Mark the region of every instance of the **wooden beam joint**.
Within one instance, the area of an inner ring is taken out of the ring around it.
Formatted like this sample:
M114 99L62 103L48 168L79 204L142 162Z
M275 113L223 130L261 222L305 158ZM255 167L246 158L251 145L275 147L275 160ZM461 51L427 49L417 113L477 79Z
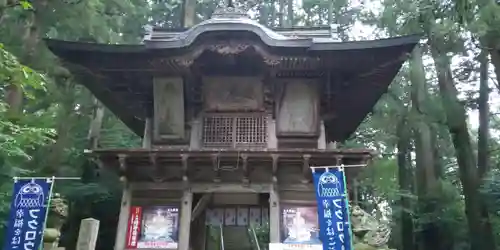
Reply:
M248 160L248 156L247 154L243 154L239 156L241 157L242 163L243 177L242 181L244 185L248 185L250 181L249 182L249 177Z
M118 155L119 167L119 173L120 179L123 183L124 182L127 180L126 173L127 168L127 164L126 160L127 156L126 154L120 154Z
M221 182L220 171L220 161L219 156L218 154L214 154L210 156L212 157L211 158L213 167L215 175L213 182L219 183Z
M150 154L149 155L149 160L151 164L153 167L153 171L150 177L154 182L164 182L166 178L166 174L163 168L160 167L157 160L158 159L158 155L156 153L152 153Z
M273 183L277 183L277 175L279 164L279 154L273 154L271 155L272 159L272 181Z
M302 171L303 176L302 183L304 183L305 184L310 182L311 178L310 162L311 156L310 154L304 154L302 158L303 158L303 162Z
M188 164L189 154L183 154L181 155L182 165L182 180L183 182L187 182L189 181L188 174L188 169L189 165Z

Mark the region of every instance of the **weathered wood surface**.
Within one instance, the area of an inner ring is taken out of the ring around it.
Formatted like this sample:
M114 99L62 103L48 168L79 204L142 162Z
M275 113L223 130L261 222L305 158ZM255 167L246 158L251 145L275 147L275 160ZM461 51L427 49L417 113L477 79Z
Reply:
M263 84L260 77L203 77L203 88L205 104L205 110L230 111L259 110L263 108Z
M124 187L122 197L120 210L119 219L117 227L117 234L116 234L114 250L121 250L125 249L126 241L126 237L128 224L128 220L130 212L130 208L132 196L132 194L131 190L127 184Z
M154 130L155 134L155 141L164 141L185 139L185 121L184 98L184 92L183 79L178 77L172 78L164 77L166 78L154 78L154 121L155 126Z
M295 135L315 135L318 133L319 101L319 96L316 84L310 80L295 80L288 80L283 84L282 95L279 101L278 107L277 124L277 132L278 136Z
M193 194L191 191L185 190L181 202L180 224L179 233L179 243L178 250L189 250L191 221Z

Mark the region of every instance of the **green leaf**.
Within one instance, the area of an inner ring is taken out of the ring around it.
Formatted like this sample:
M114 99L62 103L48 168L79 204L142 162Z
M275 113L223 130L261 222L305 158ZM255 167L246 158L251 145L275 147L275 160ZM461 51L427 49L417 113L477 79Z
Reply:
M22 8L26 10L31 9L33 8L31 4L32 3L27 2L29 1L22 0L18 2L20 3L18 4L20 4Z

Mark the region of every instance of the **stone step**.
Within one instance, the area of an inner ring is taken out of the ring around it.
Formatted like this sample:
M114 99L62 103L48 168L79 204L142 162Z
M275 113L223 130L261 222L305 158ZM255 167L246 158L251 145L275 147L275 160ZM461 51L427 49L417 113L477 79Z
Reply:
M230 226L226 226L223 231L224 235L224 250L253 250L252 247L252 243L249 237L248 231L247 227L234 226L228 227Z

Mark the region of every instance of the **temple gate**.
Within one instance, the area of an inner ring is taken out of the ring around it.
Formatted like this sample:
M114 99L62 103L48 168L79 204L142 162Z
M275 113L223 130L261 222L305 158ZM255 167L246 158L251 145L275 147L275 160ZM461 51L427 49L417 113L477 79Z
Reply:
M146 35L142 44L134 45L94 44L53 40L46 40L49 49L67 63L68 67L95 96L133 131L143 138L143 148L113 149L97 149L88 153L104 167L112 170L122 177L124 187L115 250L143 248L213 250L262 249L258 243L256 229L268 228L270 243L315 243L319 242L316 204L309 166L329 166L333 165L362 166L374 155L369 149L335 148L336 144L349 138L387 88L409 53L420 39L417 35L370 41L339 42L333 39L328 29L288 29L272 30L252 20L242 11L232 8L217 10L211 19L182 31L156 28ZM352 179L358 171L347 168L347 178Z

